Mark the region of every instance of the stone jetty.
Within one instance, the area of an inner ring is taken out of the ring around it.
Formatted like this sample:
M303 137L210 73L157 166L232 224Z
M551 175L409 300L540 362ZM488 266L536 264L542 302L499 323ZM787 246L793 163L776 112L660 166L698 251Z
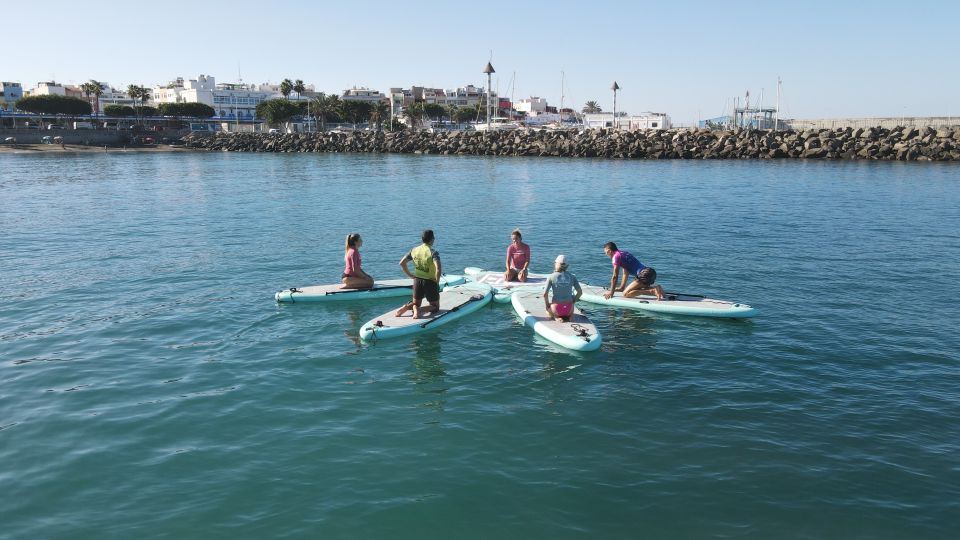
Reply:
M953 161L960 161L960 128L901 128L887 129L877 128L814 129L803 131L734 130L728 131L679 129L638 131L604 130L561 131L555 130L524 130L493 132L457 131L438 133L406 131L377 133L370 131L281 134L251 133L220 133L212 135L191 134L184 138L184 143L191 148L219 151L254 152L345 152L511 156L542 156L629 159L775 159L790 158L846 160Z

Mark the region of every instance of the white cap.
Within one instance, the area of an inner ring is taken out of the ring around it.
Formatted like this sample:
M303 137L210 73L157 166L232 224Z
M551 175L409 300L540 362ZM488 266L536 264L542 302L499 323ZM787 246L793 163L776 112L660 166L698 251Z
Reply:
M560 264L567 264L567 260L564 254L559 254L555 260L555 263Z

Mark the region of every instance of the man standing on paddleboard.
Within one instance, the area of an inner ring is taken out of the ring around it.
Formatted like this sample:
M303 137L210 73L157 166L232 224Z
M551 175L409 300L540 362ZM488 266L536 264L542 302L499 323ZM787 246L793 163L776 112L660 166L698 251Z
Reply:
M442 272L440 257L438 252L432 248L435 238L433 230L428 229L423 231L421 238L422 244L414 248L405 255L399 263L404 273L414 279L412 301L404 305L396 312L396 316L401 316L407 311L412 309L414 319L418 318L429 313L433 313L439 310L439 283ZM428 306L421 309L421 303L425 297L428 302ZM414 273L410 271L408 264L412 260L414 264Z
M653 268L645 266L635 257L627 251L619 250L614 242L609 242L604 245L605 254L612 259L613 273L609 291L604 294L604 298L610 299L618 291L623 291L624 298L631 298L644 293L655 295L659 301L664 299L664 294L661 285L654 285L656 278L656 272ZM617 284L621 267L624 272L618 288ZM626 287L626 282L631 275L636 279Z

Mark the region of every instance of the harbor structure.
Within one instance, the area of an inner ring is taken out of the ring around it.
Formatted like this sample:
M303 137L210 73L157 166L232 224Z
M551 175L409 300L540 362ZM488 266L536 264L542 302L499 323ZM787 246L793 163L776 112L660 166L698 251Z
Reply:
M588 129L611 128L633 130L649 129L658 130L672 129L672 123L669 115L661 112L644 112L637 115L629 115L621 114L616 116L612 113L599 112L601 113L583 113L583 126Z

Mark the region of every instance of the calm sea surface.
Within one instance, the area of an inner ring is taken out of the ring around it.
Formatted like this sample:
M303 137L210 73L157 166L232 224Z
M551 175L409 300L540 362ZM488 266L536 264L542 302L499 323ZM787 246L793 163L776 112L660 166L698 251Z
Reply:
M113 154L0 156L0 538L957 538L960 528L960 167L938 164L779 162L647 162L378 155ZM346 233L362 233L364 267L377 278L402 278L397 262L427 227L434 229L445 270L457 274L467 265L499 269L514 226L532 247L534 271L543 271L563 252L582 281L603 284L611 273L601 245L611 239L657 269L660 283L672 290L746 302L761 310L752 322L685 318L584 306L605 338L596 353L569 353L539 339L500 303L427 335L368 344L357 341L358 327L402 301L390 299L323 305L277 305L272 293L288 287L338 281Z

